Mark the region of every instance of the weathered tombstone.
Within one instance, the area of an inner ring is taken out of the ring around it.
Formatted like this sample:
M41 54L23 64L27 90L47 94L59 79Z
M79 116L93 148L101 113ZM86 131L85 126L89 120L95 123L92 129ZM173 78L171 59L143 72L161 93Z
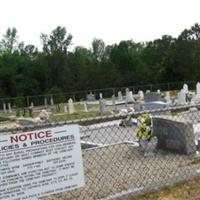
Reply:
M133 97L133 92L131 90L128 95L128 102L134 102L135 101Z
M191 104L195 104L200 102L200 85L199 81L196 85L196 94L191 100Z
M144 94L142 90L138 91L138 93L140 100L143 100L144 98Z
M180 92L179 91L177 98L178 96L178 104L182 104L180 105L186 104L186 95L184 90L182 88Z
M161 94L156 92L152 92L144 94L144 101L146 102L161 101Z
M200 85L199 81L196 85L196 97L199 98L200 98Z
M166 150L177 153L184 154L192 154L196 152L195 137L193 131L193 125L190 121L173 119L157 117L153 117L153 133L158 139L158 146L156 146L160 149Z
M86 102L83 103L84 107L84 112L88 112L88 110Z
M105 111L105 104L103 99L99 99L99 110L102 115Z
M151 110L164 109L169 107L169 104L165 102L159 101L154 101L150 102L147 102L140 104L144 110ZM159 115L166 115L170 113L167 111L161 111L160 110ZM154 113L157 114L159 113Z
M91 91L89 95L88 93L86 97L87 101L95 101L96 100L94 94L92 94Z
M11 105L12 104L8 103L8 112L11 113L12 111Z
M146 94L150 93L151 91L150 90L146 90Z
M112 103L114 107L115 105L115 95L113 93L112 98Z
M189 91L188 88L188 85L186 84L183 85L183 89L185 92L186 95Z
M167 103L171 103L170 92L168 90L166 93L165 99Z
M44 104L46 108L47 106L47 98L45 97L44 100Z
M99 93L99 98L102 99L103 99L103 97L102 93Z
M52 107L54 105L54 101L52 96L50 99L50 103Z
M123 101L122 92L120 91L118 91L118 101Z
M33 109L34 105L34 104L35 103L31 102L31 106Z
M63 108L64 108L64 113L65 113L69 112L67 110L67 106L65 104Z
M129 88L127 88L125 89L126 99L127 99L129 95Z
M5 114L7 111L6 107L6 103L3 102L3 110Z
M116 104L115 99L115 95L113 93L112 98L112 104L114 108L115 111L116 109Z
M69 114L73 114L75 112L74 109L73 100L70 98L68 101Z

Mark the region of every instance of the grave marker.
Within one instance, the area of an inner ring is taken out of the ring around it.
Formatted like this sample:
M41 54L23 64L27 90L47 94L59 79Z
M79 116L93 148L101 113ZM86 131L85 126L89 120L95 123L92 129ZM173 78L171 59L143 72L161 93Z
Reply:
M170 92L168 90L166 93L165 99L167 103L171 103Z
M188 85L186 84L183 85L183 89L185 92L186 95L189 91L188 88Z
M47 98L45 97L44 100L44 104L46 108L47 106Z
M8 103L8 112L11 113L12 111L11 105L12 104Z
M67 106L65 104L63 108L64 108L64 113L68 113Z
M102 99L103 99L103 97L102 93L99 93L99 98Z
M123 101L123 99L122 92L120 91L118 91L118 101Z
M103 99L99 99L99 110L102 115L105 111L105 104Z
M112 98L112 104L114 108L115 111L116 109L116 104L115 99L115 95L113 93Z
M73 100L70 98L68 101L69 114L73 114L75 112L74 107Z
M184 90L182 88L181 90L178 94L178 104L182 104L180 105L186 104L186 95Z
M6 105L7 104L3 102L3 109L4 113L7 113Z
M88 110L86 102L83 103L84 107L84 112L88 112Z
M196 149L195 142L195 137L193 131L193 124L185 120L182 120L172 119L160 117L153 117L153 133L158 139L158 147L159 149L168 150L176 153L185 154L191 154L195 153Z
M197 98L200 98L200 85L199 81L196 85L196 94Z
M139 90L138 93L140 100L143 100L144 98L144 94L142 90Z
M52 96L50 99L50 103L52 107L54 105L54 101Z

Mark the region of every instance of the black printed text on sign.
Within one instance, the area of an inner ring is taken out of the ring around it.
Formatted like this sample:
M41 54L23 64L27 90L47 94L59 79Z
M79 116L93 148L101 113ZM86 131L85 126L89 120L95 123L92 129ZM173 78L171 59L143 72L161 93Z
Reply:
M6 135L0 137L0 200L21 200L38 198L39 197L62 192L84 186L84 179L80 140L79 129L78 125L70 125L66 126L33 131L18 134Z

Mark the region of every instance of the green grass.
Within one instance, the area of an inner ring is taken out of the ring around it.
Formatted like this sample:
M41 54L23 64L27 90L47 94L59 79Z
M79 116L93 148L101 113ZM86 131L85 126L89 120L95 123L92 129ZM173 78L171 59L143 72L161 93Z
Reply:
M86 119L88 118L101 116L100 112L94 111L96 112L78 112L71 114L67 114L63 113L63 115L54 115L52 116L52 120L57 122L61 121L65 121L79 119ZM110 113L108 112L106 112L105 115L110 115Z
M175 184L176 185L166 187L159 191L149 192L140 196L123 198L125 200L200 200L200 178L198 177L192 180L186 181L185 181Z

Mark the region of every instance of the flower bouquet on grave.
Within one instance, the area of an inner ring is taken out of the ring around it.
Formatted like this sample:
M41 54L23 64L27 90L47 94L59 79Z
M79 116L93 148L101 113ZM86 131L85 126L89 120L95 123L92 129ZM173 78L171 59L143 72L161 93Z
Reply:
M152 116L149 114L146 114L139 116L137 119L136 138L138 139L140 147L141 147L142 151L144 151L145 154L149 153L151 154L156 149L157 145L157 137L153 136L153 127Z
M44 109L42 110L41 110L38 116L38 118L44 122L47 122L51 120L51 113Z

